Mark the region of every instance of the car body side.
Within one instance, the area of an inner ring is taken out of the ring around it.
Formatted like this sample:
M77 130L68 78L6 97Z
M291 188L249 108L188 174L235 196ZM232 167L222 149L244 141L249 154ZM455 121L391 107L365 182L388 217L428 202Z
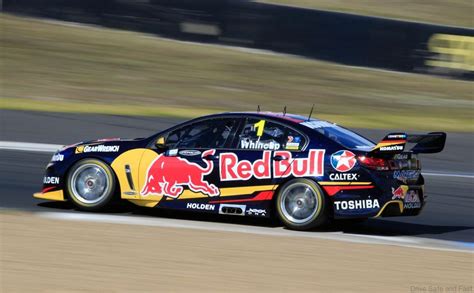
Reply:
M68 172L73 165L83 159L94 158L102 161L112 167L118 182L117 196L140 206L173 209L178 209L214 213L224 213L235 208L241 216L269 217L273 214L275 196L282 185L291 180L299 177L311 179L322 188L329 203L329 214L336 219L415 215L421 211L425 203L424 182L419 169L411 170L412 181L396 171L377 171L366 168L356 160L349 170L338 171L332 163L335 153L347 151L356 158L367 154L366 150L350 149L313 129L301 124L305 121L303 117L260 113L225 113L198 118L175 126L147 138L137 139L107 139L80 143L65 147L55 154L46 169L42 192L35 194L35 198L64 201L68 199L66 184ZM156 143L158 139L166 136L173 131L193 124L212 119L237 119L240 124L233 130L233 144L237 141L245 119L261 119L285 126L300 134L306 143L297 150L283 149L260 150L238 149L230 147L209 149L192 148L157 150ZM177 164L182 170L173 170L167 173L176 183L174 187L182 187L182 191L179 195L147 190L144 186L162 188L165 182L149 183L157 177L152 167L159 160L169 164ZM201 177L193 191L193 183L179 181L180 172L186 172L192 168L194 177ZM421 202L415 207L406 205L404 198L407 193L416 190ZM276 167L298 168L298 163L300 168L307 168L306 172L295 171L275 173ZM248 166L255 167L256 162L261 162L261 174L247 170ZM241 177L228 166L244 168ZM205 159L202 155L208 150L212 151L212 160ZM322 167L321 173L311 169L317 162ZM204 173L205 168L211 166L211 172ZM218 193L211 190L213 185L218 188ZM228 171L227 175L222 173L226 167ZM277 161L282 156L284 161ZM290 155L291 159L283 157ZM228 164L223 163L224 158Z

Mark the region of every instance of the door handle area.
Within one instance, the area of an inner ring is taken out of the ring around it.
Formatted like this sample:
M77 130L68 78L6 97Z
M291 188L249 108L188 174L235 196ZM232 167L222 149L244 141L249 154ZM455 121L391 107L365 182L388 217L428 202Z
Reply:
M273 159L275 161L279 161L288 160L288 158L284 156L278 155L274 156Z
M215 155L207 155L202 158L205 160L209 160L207 161L214 160L212 161L217 160L219 159L219 156Z

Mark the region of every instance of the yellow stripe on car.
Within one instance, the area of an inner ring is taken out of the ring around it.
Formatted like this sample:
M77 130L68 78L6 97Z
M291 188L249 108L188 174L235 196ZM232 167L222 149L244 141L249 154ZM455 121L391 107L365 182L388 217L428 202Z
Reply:
M64 193L63 190L55 190L57 191L53 191L44 193L39 192L33 194L33 197L39 199L51 200L58 201L66 201L64 197Z
M334 185L338 186L345 185L369 185L373 183L371 182L355 182L337 181L319 181L318 184L322 186Z

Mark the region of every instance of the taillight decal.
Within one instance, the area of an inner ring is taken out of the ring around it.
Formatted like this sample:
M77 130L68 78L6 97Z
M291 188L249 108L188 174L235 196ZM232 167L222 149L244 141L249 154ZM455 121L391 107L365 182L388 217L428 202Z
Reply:
M362 165L368 168L377 170L381 171L385 171L390 170L390 168L389 161L386 160L381 158L377 158L365 156L360 156L357 158L361 165Z

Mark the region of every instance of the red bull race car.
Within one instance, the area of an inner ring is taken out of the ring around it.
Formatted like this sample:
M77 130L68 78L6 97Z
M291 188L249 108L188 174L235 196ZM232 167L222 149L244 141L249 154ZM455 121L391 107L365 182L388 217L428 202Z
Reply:
M99 211L117 199L127 200L142 207L188 210L239 216L264 217L277 216L284 225L292 229L304 230L320 226L332 219L363 219L382 216L409 216L419 214L425 204L424 181L417 155L421 153L436 153L443 150L447 134L440 132L417 135L402 133L389 133L378 144L343 127L326 121L283 113L244 112L216 114L188 121L146 138L132 139L104 139L79 143L64 147L55 153L47 167L42 192L33 194L35 198L71 202L80 210Z

